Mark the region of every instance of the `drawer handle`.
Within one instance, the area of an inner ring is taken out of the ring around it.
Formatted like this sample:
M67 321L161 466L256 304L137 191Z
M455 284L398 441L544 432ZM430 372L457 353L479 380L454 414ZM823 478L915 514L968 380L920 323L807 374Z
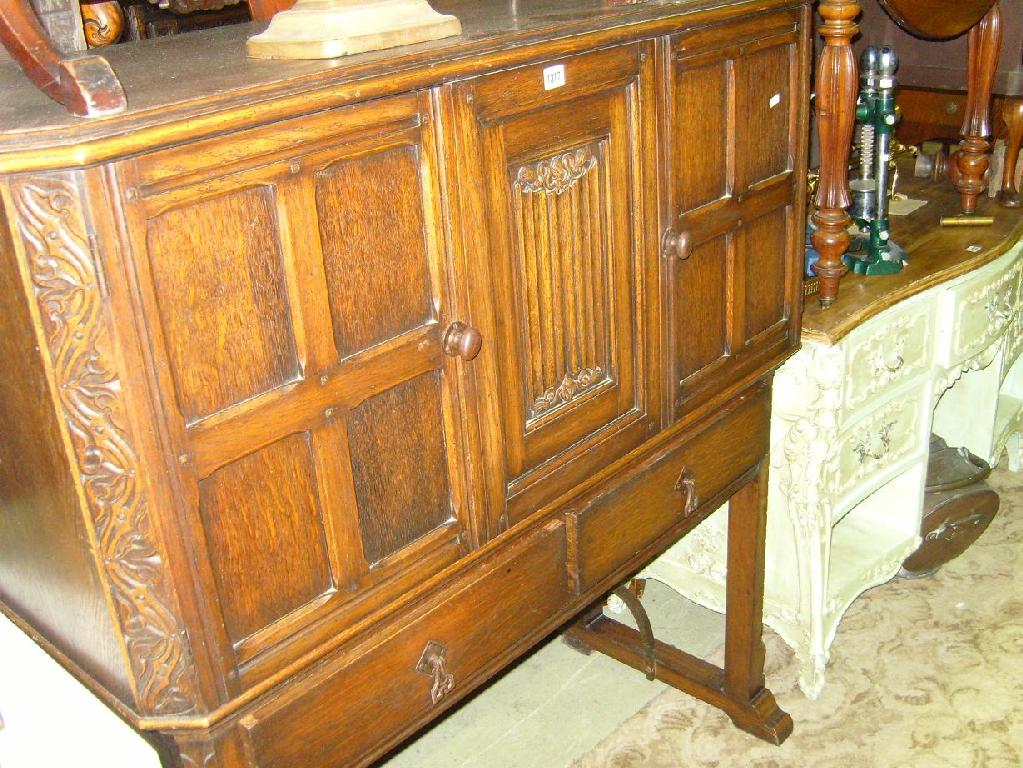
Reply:
M684 466L674 486L674 490L683 497L681 517L685 518L691 515L697 508L699 504L696 486L695 479L691 471Z
M999 325L1003 325L1007 323L1011 316L1012 312L1012 308L1009 300L1005 297L1000 297L999 299L993 300L984 306L992 323Z
M895 373L902 369L905 363L903 356L897 353L893 362L889 362L886 360L884 364L888 372Z
M868 458L879 462L888 453L891 443L891 431L895 425L894 421L883 426L876 435L868 434L866 438L856 445L854 449L855 453L859 456L859 460L862 465ZM871 449L874 444L879 446L875 449Z
M467 361L474 359L480 352L482 344L482 337L480 332L475 328L460 321L454 321L445 332L443 342L443 348L445 353L453 357L459 357Z
M427 643L415 670L432 678L431 694L431 700L434 706L453 690L455 682L454 676L446 671L445 667L446 647L436 641L432 640Z
M688 259L692 251L692 238L688 232L679 232L673 228L669 228L663 233L661 244L661 254L664 259L677 258L680 262Z

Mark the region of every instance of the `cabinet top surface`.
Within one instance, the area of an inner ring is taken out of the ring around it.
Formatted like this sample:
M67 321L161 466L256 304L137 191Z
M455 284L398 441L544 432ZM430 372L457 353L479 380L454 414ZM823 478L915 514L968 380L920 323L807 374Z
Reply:
M128 100L128 111L112 117L76 118L38 91L11 61L0 62L0 172L84 165L190 138L444 82L513 64L535 44L562 39L566 54L584 46L598 46L776 8L802 5L798 0L654 0L622 5L603 0L434 0L433 5L439 12L456 14L464 27L461 35L431 42L327 60L280 61L251 59L245 55L245 41L265 24L246 24L111 47L103 51L123 85Z
M909 262L901 272L891 276L865 277L850 272L843 278L838 298L828 310L822 310L814 296L807 297L802 318L802 338L835 345L859 325L901 301L988 264L1011 249L1023 236L1023 209L1006 209L984 194L978 201L977 213L982 216L994 216L994 225L989 227L940 227L940 217L957 215L960 211L960 199L949 181L935 182L912 177L912 165L901 165L897 192L914 199L927 199L927 204L907 216L893 216L891 220L892 238L909 253Z

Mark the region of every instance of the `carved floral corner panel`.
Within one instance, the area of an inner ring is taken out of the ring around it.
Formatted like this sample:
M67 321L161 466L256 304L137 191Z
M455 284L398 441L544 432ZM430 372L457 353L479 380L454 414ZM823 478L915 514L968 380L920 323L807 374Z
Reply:
M102 272L96 261L77 173L19 177L11 185L21 243L41 326L40 348L48 358L56 398L71 451L72 466L91 521L95 547L126 646L138 708L150 715L186 714L197 709L199 691L188 640L168 578L162 544L153 519L133 436L127 421L122 379L114 351Z

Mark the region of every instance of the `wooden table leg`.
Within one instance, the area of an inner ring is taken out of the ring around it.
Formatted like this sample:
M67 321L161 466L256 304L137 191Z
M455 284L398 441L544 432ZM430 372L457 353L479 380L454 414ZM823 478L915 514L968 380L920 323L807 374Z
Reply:
M126 108L126 99L120 83L106 59L96 55L70 59L62 59L42 27L35 13L28 5L27 0L0 0L0 41L25 73L37 87L74 114L84 116L96 116L120 112Z
M1014 208L1023 206L1023 198L1016 187L1015 179L1023 132L1023 98L1005 100L1003 108L1003 118L1007 127L1005 155L1004 160L1002 185L998 195L1000 203L1005 207Z
M780 743L792 729L792 719L777 706L773 695L765 686L764 669L765 653L762 635L762 623L768 481L767 461L765 460L755 478L730 499L728 515L726 598L726 633L724 663L724 689L729 698L744 705L733 719L737 726L763 739Z
M985 176L990 164L990 146L989 138L992 134L991 115L991 95L1000 51L1002 35L1000 5L997 1L979 23L970 30L968 42L968 97L962 132L963 138L956 156L958 175L955 181L955 188L960 193L963 213L975 213L978 196L985 191L987 184Z
M748 473L742 486L731 498L728 515L725 664L721 668L659 640L650 641L643 633L607 617L598 608L585 614L565 633L573 647L596 650L723 710L737 727L773 744L780 744L792 733L792 718L779 708L773 695L765 686L762 632L762 610L766 527L767 463L766 456L758 468Z
M855 107L857 95L857 64L850 45L851 38L858 32L856 19L860 12L860 4L851 0L821 0L817 9L823 21L819 31L826 41L817 70L816 91L816 111L820 145L820 173L818 190L815 202L813 244L820 257L814 268L820 283L819 300L822 307L829 307L837 297L840 280L847 270L841 259L848 247L850 238L847 230L852 221L845 210L849 206L848 181L848 165L855 119Z

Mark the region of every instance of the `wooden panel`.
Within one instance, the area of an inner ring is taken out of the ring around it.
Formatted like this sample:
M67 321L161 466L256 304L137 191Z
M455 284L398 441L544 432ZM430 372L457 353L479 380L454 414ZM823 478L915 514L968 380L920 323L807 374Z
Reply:
M805 132L806 108L802 83L807 68L805 32L799 29L799 12L794 10L749 17L733 24L685 31L673 37L669 88L674 96L668 117L671 142L668 213L671 228L685 238L691 250L673 255L668 347L673 351L674 419L716 395L731 382L766 369L794 346L798 333L798 267L802 253L802 235L786 218L786 212L802 206L804 160L795 153L796 140ZM687 126L700 128L696 136Z
M745 261L745 338L749 340L761 332L786 319L786 287L789 283L788 270L792 268L787 258L788 244L788 208L780 208L753 221L745 227L740 240Z
M449 145L455 158L449 183L458 194L472 305L486 343L473 367L493 396L484 403L484 439L490 500L509 499L492 528L498 529L525 517L586 475L586 460L613 461L651 433L658 416L657 332L656 239L650 236L657 202L654 143L653 48L648 44L623 46L559 60L565 76L564 86L544 91L544 64L504 71L455 85L449 95L458 142ZM483 184L464 184L469 174L480 174ZM481 247L488 258L474 258Z
M290 323L278 241L273 196L269 187L253 187L202 200L166 212L148 221L147 244L162 324L179 404L186 420L195 420L296 377L298 369Z
M726 153L727 145L729 79L726 61L716 61L706 65L690 67L685 63L679 66L674 94L676 122L672 128L675 172L672 183L679 212L692 209L723 196L728 190Z
M608 322L612 312L609 234L607 142L602 141L518 167L513 179L513 209L517 211L515 236L518 253L521 285L525 304L525 347L528 358L526 413L528 423L569 403L601 383L612 379Z
M794 45L782 45L765 48L742 56L735 63L735 100L736 106L735 131L735 191L740 192L757 182L792 168L792 160L790 153L790 130L793 105L791 99L791 67L794 63Z
M440 383L438 374L428 374L408 381L368 400L352 411L348 425L353 478L366 560L371 564L379 561L427 533L453 520L440 399Z
M274 443L227 466L200 483L200 506L210 559L228 636L236 643L333 587L324 536L324 528L307 434L299 434Z
M432 318L431 289L428 271L422 195L419 174L419 151L415 145L403 145L340 162L316 174L316 201L335 341L339 355L344 357L424 323Z
M674 325L672 332L675 343L676 378L682 380L723 356L727 351L727 279L726 236L720 236L694 248L690 257L678 266L674 283Z
M386 627L356 649L345 649L306 678L241 722L257 764L266 768L306 768L310 765L335 768L363 766L386 745L380 734L394 741L477 686L501 665L525 650L555 621L570 597L565 584L565 537L563 524L552 522L505 548L499 556L462 574L442 598L432 599L417 616ZM432 641L444 647L444 672L452 676L452 689L434 704L431 698L432 676L416 670L427 644Z

